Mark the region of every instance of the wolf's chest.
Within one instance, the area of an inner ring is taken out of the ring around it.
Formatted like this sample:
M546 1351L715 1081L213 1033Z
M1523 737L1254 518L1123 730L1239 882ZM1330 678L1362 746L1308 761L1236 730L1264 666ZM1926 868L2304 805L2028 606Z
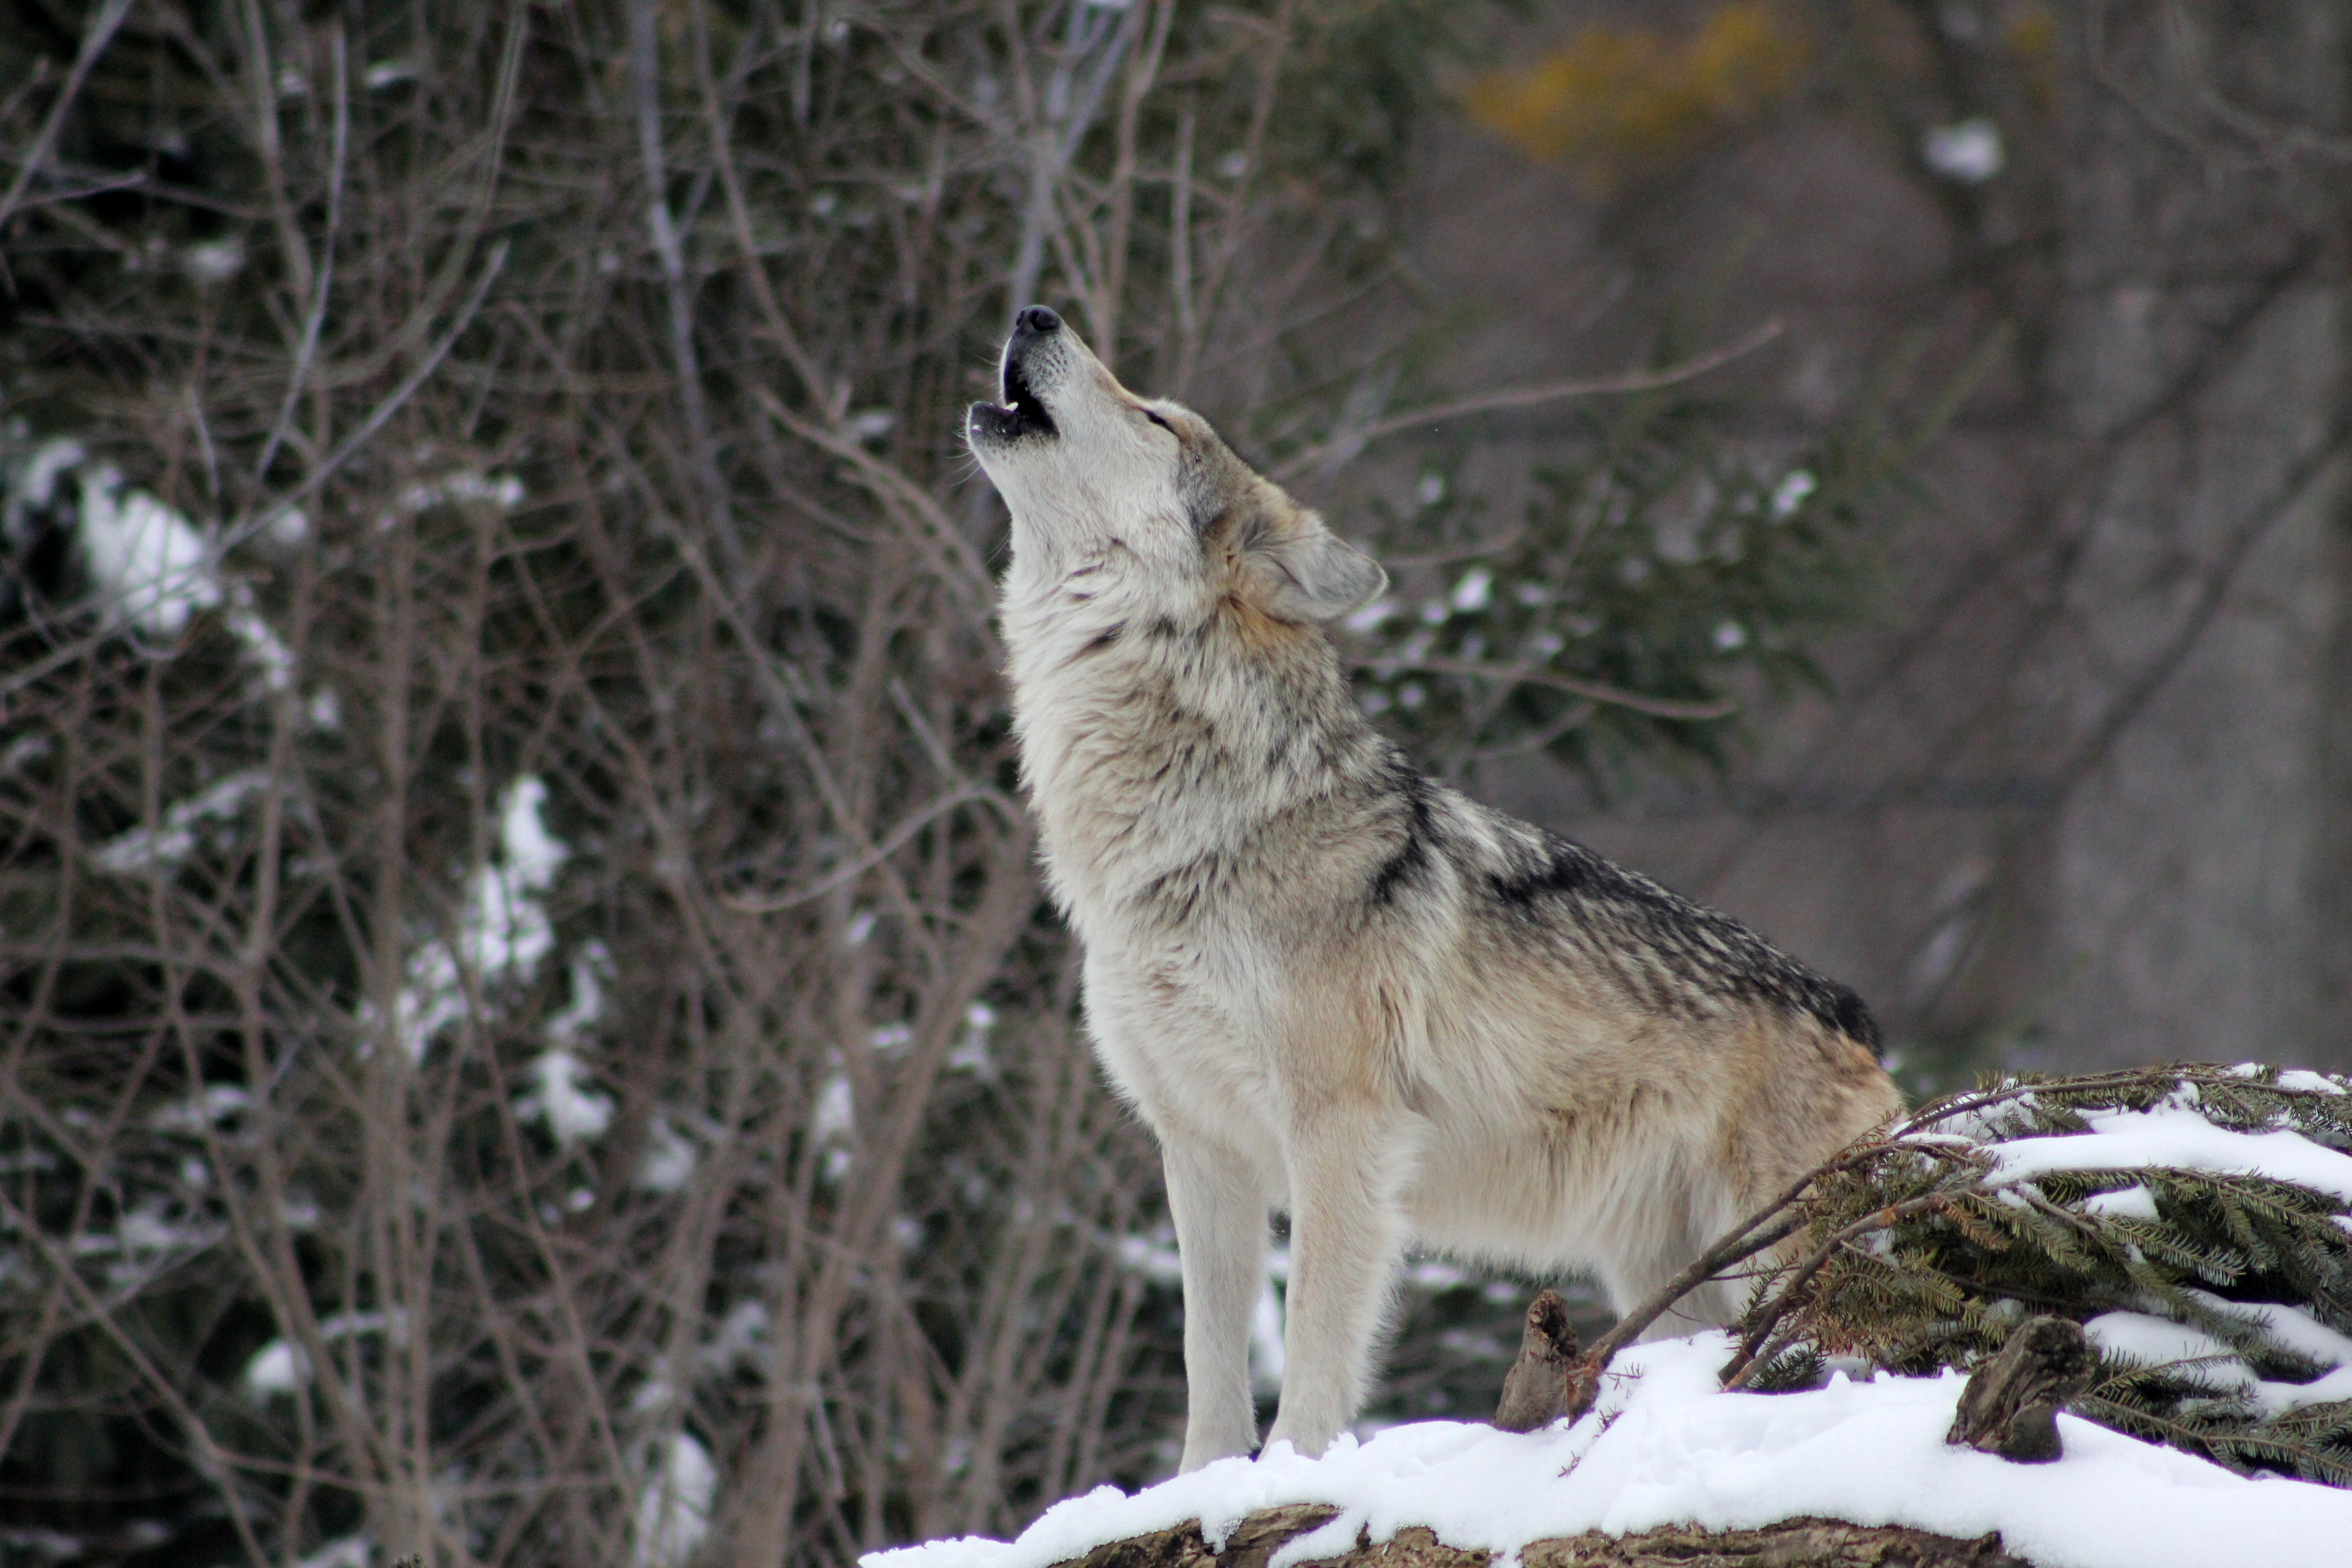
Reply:
M1182 941L1171 936L1087 945L1085 970L1087 1015L1098 1056L1118 1089L1156 1122L1212 1117L1223 1121L1252 1122L1273 1103L1279 1080L1277 1025L1286 982L1279 968L1201 931Z

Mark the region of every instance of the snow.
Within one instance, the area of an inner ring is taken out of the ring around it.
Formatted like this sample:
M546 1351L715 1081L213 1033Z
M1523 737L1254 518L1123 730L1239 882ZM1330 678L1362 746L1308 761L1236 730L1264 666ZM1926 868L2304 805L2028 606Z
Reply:
M374 1560L374 1548L371 1537L361 1534L343 1537L330 1542L315 1552L299 1560L296 1568L370 1568Z
M303 1348L282 1338L271 1341L249 1359L238 1380L247 1400L258 1405L277 1395L291 1395L310 1382L312 1373L310 1358ZM403 1342L405 1335L405 1315L396 1310L388 1319L385 1313L368 1311L332 1314L320 1321L317 1331L325 1342L383 1332L389 1326L394 1342Z
M678 1131L667 1117L657 1112L651 1121L635 1180L639 1188L670 1194L683 1190L691 1180L698 1160L694 1143Z
M995 1011L984 1002L973 1001L966 1010L964 1033L943 1064L950 1069L971 1071L984 1078L992 1078L995 1068L989 1047L990 1035L999 1018Z
M601 941L590 940L572 959L570 966L571 1005L547 1020L545 1027L550 1038L566 1043L583 1037L604 1015L604 983L614 972L610 951Z
M222 597L204 538L187 520L142 489L123 490L123 475L110 464L84 466L80 474L79 539L91 580L112 615L145 632L168 638L178 636L194 611L217 606ZM66 453L51 449L35 458L34 468L54 472ZM70 442L52 445L70 449L70 460L79 461L81 449Z
M556 1045L534 1058L529 1070L534 1088L518 1100L516 1110L525 1120L541 1119L562 1148L601 1137L608 1130L614 1108L612 1099L591 1089L592 1070L571 1047L603 1016L603 981L611 972L610 952L601 942L591 941L573 957L570 970L572 1004L547 1020L544 1031ZM520 818L510 805L507 819L517 830L507 845L509 874L540 879L531 892L550 882L567 852L545 834L535 807Z
M22 459L12 478L4 509L0 510L0 528L11 544L21 547L31 535L28 514L51 506L58 479L87 459L87 450L72 440L56 439L44 443Z
M241 237L229 237L190 246L182 254L182 264L188 275L201 284L216 284L233 278L244 269L247 259L245 246Z
M634 1563L636 1568L680 1568L691 1559L706 1534L717 1480L717 1468L707 1448L693 1435L681 1431L657 1445L657 1453L638 1501L635 1521Z
M1794 514L1818 489L1818 479L1810 470L1796 468L1785 474L1772 491L1769 503L1769 515L1773 521L1784 521Z
M252 1098L243 1088L233 1085L208 1085L200 1090L166 1105L151 1114L150 1124L160 1131L202 1134L205 1131L250 1107Z
M1283 1302L1276 1289L1271 1269L1261 1282L1261 1289L1253 1312L1249 1357L1253 1386L1262 1392L1276 1392L1281 1388L1286 1363Z
M2137 1184L2123 1189L2095 1194L2080 1205L2085 1213L2110 1218L2127 1218L2154 1222L2161 1217L2152 1194L2146 1186Z
M2150 1365L2183 1363L2179 1370L2185 1375L2225 1393L2251 1388L2253 1379L2228 1343L2200 1330L2158 1316L2118 1310L2093 1317L2083 1323L2086 1338L2103 1353Z
M234 821L249 800L268 789L270 775L260 770L247 770L227 776L196 795L171 805L159 826L129 829L92 851L93 861L103 869L125 876L150 873L177 866L195 851L205 825Z
M1716 1374L1729 1352L1728 1336L1715 1332L1633 1347L1618 1357L1597 1408L1572 1425L1519 1436L1476 1425L1440 1421L1390 1427L1360 1444L1344 1435L1322 1459L1305 1459L1279 1445L1257 1459L1229 1459L1129 1496L1109 1486L1055 1506L1011 1543L969 1537L867 1555L866 1568L1047 1568L1102 1543L1200 1520L1213 1543L1255 1510L1286 1503L1329 1503L1341 1510L1330 1523L1286 1545L1268 1567L1280 1568L1423 1524L1452 1546L1510 1554L1531 1541L1599 1531L1619 1535L1672 1523L1717 1530L1758 1527L1802 1514L1917 1528L1965 1539L1998 1530L2007 1548L2045 1568L2208 1568L2214 1563L2261 1563L2267 1568L2340 1568L2352 1531L2352 1491L2290 1479L2244 1478L2199 1458L2062 1415L2064 1458L2051 1465L2023 1466L1943 1442L1963 1383L1958 1373L1856 1383L1840 1373L1822 1390L1780 1394L1719 1392Z
M846 1137L855 1131L854 1089L845 1075L836 1072L826 1080L819 1094L814 1116L813 1133L820 1140L829 1141Z
M520 479L510 474L487 475L461 469L432 481L413 485L400 494L400 506L412 512L424 511L440 505L482 504L510 511L526 499L526 489Z
M2192 1110L2168 1104L2144 1111L2092 1111L2085 1114L2090 1132L2016 1139L1987 1148L1996 1163L1990 1180L2008 1184L2054 1173L2172 1167L2217 1173L2254 1173L2300 1184L2352 1203L2352 1158L2287 1130L2249 1133L2217 1127Z
M528 978L555 944L554 929L541 900L570 852L546 830L541 816L548 795L544 782L527 774L509 786L499 808L499 863L479 867L471 879L457 930L450 939L429 942L411 955L399 1000L399 1033L410 1061L421 1063L436 1034L466 1016L467 1002L464 980L468 970L483 984L508 977ZM583 970L574 968L575 1008L588 1002L576 989Z
M828 1145L821 1169L827 1182L838 1182L846 1175L855 1163L856 1119L854 1089L846 1075L836 1068L821 1088L814 1107L812 1133L819 1142Z
M774 1358L770 1342L771 1319L766 1308L755 1299L739 1301L725 1317L712 1339L696 1352L701 1369L707 1375L724 1376L747 1366L764 1371L772 1367Z
M1154 1284L1170 1284L1181 1280L1181 1258L1175 1245L1172 1226L1163 1226L1149 1236L1127 1234L1115 1238L1115 1253L1121 1266L1140 1274Z
M2204 1295L2205 1302L2218 1312L2267 1330L2274 1342L2324 1363L2335 1363L2334 1369L2311 1383L2300 1384L2261 1379L2228 1343L2200 1330L2163 1318L2135 1312L2113 1312L2092 1318L2084 1324L2085 1334L2101 1352L2147 1365L2176 1363L2181 1376L2212 1389L2216 1394L2245 1396L2263 1415L2275 1415L2305 1405L2352 1400L2352 1342L2294 1309L2277 1305L2236 1303Z
M1980 184L1996 176L2005 164L2004 150L1998 128L1990 121L1979 116L1947 126L1928 129L1921 140L1922 159L1935 174L1962 184Z
M95 597L111 624L164 642L175 640L199 611L217 611L271 692L290 689L295 677L295 656L259 612L249 584L222 578L213 544L192 521L145 490L127 488L120 468L89 459L86 448L71 439L51 439L36 447L15 469L0 527L13 542L23 542L31 513L53 505L60 479L79 468L76 537ZM217 281L243 265L240 241L192 247L186 258L200 281Z
M589 1070L572 1052L558 1047L540 1054L530 1068L535 1088L518 1100L516 1111L525 1119L541 1119L561 1147L567 1148L578 1142L595 1140L607 1130L614 1111L613 1100L588 1089Z
M2213 1311L2243 1320L2264 1330L2273 1342L2288 1351L2324 1365L2352 1366L2352 1338L2332 1329L2299 1309L2285 1304L2233 1302L2204 1291L2187 1291Z
M2347 1092L2344 1086L2317 1072L2303 1069L2292 1069L2279 1073L2275 1084L2279 1089L2295 1091L2341 1095Z
M13 1563L25 1560L50 1563L62 1563L82 1557L86 1543L79 1538L47 1530L0 1528L0 1561ZM20 1558L19 1553L29 1553L29 1559Z
M1449 1545L1513 1556L1529 1542L1596 1531L1620 1535L1671 1524L1730 1531L1807 1515L1916 1528L1966 1539L1999 1531L2008 1549L2045 1568L2168 1568L2230 1562L2285 1568L2342 1564L2352 1532L2352 1490L2273 1476L2253 1477L2065 1415L2060 1417L2065 1457L2050 1466L2024 1466L1944 1443L1964 1380L1958 1372L1917 1379L1839 1369L1821 1389L1776 1395L1720 1390L1729 1336L1712 1332L1621 1352L1594 1412L1527 1436L1460 1422L1416 1423L1340 1438L1321 1459L1305 1459L1284 1445L1128 1495L1109 1486L1054 1507L1013 1542L967 1538L869 1554L866 1568L1047 1568L1100 1545L1198 1520L1214 1546L1247 1514L1287 1503L1326 1503L1341 1510L1330 1522L1285 1545L1268 1567L1283 1568L1425 1525ZM2208 1122L2183 1094L2149 1110L2086 1111L2086 1131L1989 1141L1929 1133L1920 1142L1979 1148L1991 1163L1983 1179L1999 1194L2058 1173L2170 1169L2263 1175L2352 1202L2352 1157L2286 1129L2239 1132ZM2148 1311L2107 1311L2084 1325L2104 1356L2168 1365L2263 1415L2352 1399L2352 1338L2293 1305L2237 1302L2194 1289L2187 1293L2228 1336ZM2304 1384L2263 1378L2230 1339L2308 1360L2322 1374ZM2082 1210L2112 1218L2155 1219L2155 1194L2138 1183L2082 1200ZM1254 1371L1278 1367L1278 1311L1270 1282L1253 1339ZM1176 1272L1171 1249L1130 1237L1118 1244L1128 1267ZM2343 1092L2315 1073L2280 1078L2289 1091Z
M262 1405L274 1395L293 1394L309 1380L309 1360L299 1348L284 1340L272 1341L248 1361L239 1381L248 1400Z

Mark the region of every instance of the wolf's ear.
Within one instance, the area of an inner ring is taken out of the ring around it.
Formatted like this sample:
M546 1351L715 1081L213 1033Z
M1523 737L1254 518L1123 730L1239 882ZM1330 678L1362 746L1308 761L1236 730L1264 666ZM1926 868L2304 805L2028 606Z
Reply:
M1276 618L1297 623L1326 622L1341 617L1377 595L1387 584L1386 572L1370 556L1339 540L1310 514L1304 528L1260 537L1244 552L1243 564L1263 608Z

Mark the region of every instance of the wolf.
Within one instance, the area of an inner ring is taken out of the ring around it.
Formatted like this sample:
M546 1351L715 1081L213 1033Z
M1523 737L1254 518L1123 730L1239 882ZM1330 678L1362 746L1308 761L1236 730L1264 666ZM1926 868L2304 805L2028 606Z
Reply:
M1864 1003L1728 918L1431 780L1360 711L1328 626L1383 590L1384 570L1238 458L1197 413L1129 392L1052 310L1022 309L998 364L1002 400L969 409L966 441L1012 516L1001 611L1018 742L1050 891L1081 942L1087 1025L1106 1076L1157 1134L1180 1250L1188 1415L1181 1468L1252 1451L1257 1436L1246 1355L1272 1211L1290 1215L1285 1377L1268 1440L1318 1455L1361 1405L1396 1267L1409 1246L1536 1273L1595 1275L1621 1313L1672 1277L1740 1216L1900 1109ZM1738 1304L1717 1284L1684 1299L1679 1331L1727 1319Z

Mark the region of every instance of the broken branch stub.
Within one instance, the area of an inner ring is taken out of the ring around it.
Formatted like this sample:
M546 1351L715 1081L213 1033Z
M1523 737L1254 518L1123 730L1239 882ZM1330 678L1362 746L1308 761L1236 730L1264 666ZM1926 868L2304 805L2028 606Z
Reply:
M2081 1390L2089 1373L2091 1358L2082 1326L2069 1320L2045 1316L2029 1320L2013 1331L2000 1351L1971 1371L1946 1441L2026 1463L2050 1462L2063 1456L2054 1415Z
M1524 1432L1534 1431L1570 1411L1572 1370L1580 1346L1559 1292L1547 1288L1528 1306L1521 1350L1506 1377L1493 1425L1505 1431Z

